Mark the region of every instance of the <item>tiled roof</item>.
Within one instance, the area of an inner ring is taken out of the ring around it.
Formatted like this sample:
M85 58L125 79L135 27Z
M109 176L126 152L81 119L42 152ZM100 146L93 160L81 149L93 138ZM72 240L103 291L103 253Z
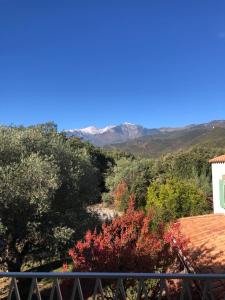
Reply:
M214 158L209 160L210 163L221 163L225 162L225 155L221 155L221 156L214 157Z
M225 215L221 214L211 214L207 215L182 218L180 220L181 227L181 231L190 241L188 248L188 259L194 269L196 273L225 273ZM213 294L215 295L215 299L224 299L225 293L225 281L213 281L212 284Z

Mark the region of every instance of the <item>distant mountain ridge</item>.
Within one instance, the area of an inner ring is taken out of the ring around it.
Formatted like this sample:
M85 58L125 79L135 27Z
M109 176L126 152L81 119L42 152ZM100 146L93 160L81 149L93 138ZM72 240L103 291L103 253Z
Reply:
M119 125L111 125L103 128L99 128L92 126L86 128L70 130L65 131L68 137L75 136L82 138L83 140L87 140L97 146L105 146L108 148L116 148L137 153L142 152L144 149L151 152L149 148L157 148L161 154L162 151L161 146L164 150L166 148L165 144L168 145L171 143L171 148L180 146L181 148L183 144L193 143L199 139L205 139L212 129L219 128L225 129L225 120L215 120L210 122L201 124L193 124L182 127L173 128L168 127L156 128L146 128L140 125L133 124L126 122ZM225 135L224 140L225 142Z
M119 125L111 125L104 128L99 128L92 126L86 128L70 130L66 131L67 136L76 136L89 141L97 146L103 146L108 144L112 144L124 142L143 136L146 136L158 133L160 129L147 129L140 125L133 124L126 122Z
M168 153L176 152L180 150L187 150L197 146L204 147L216 148L220 148L225 150L225 120L221 120L217 121L210 121L212 122L196 125L192 125L181 128L172 129L161 129L161 132L151 136L143 136L139 138L129 141L122 143L111 145L104 146L109 150L116 149L123 151L130 152L134 154L146 156L153 158L155 158Z

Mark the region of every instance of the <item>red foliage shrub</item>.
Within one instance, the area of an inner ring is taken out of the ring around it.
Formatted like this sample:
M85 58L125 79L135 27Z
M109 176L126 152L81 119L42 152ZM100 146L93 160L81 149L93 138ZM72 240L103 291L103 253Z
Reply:
M128 192L128 188L127 184L123 179L117 186L114 192L114 204L117 209L121 210L122 209L123 211L126 205L126 202L129 196Z
M131 195L128 209L122 216L115 219L109 224L103 224L102 229L100 233L87 231L83 241L78 241L74 248L69 250L69 254L73 260L74 264L74 271L123 272L152 272L158 269L165 269L170 262L174 257L177 247L184 249L186 243L179 230L179 224L177 223L171 225L159 224L154 223L153 214L149 213L147 217L143 211L134 210L134 197Z
M78 241L73 248L68 251L74 263L74 272L81 272L146 272L165 271L168 266L173 260L176 254L176 248L185 249L186 241L179 231L179 224L177 223L170 225L160 224L156 224L152 213L146 214L142 211L134 210L134 197L131 195L128 209L122 216L115 219L109 224L103 224L100 233L87 231L83 241Z

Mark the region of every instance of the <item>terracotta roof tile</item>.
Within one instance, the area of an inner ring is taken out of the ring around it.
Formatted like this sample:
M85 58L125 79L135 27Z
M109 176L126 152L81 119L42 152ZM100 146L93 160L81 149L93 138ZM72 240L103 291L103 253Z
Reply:
M221 163L225 162L225 155L220 155L222 156L218 156L213 158L208 161L211 163Z
M188 238L190 242L188 246L188 257L187 257L190 262L196 273L225 273L225 214L210 214L208 215L199 216L183 218L179 219L181 226L181 232ZM225 296L225 281L215 281L212 286L213 292L215 299L222 299L219 297Z

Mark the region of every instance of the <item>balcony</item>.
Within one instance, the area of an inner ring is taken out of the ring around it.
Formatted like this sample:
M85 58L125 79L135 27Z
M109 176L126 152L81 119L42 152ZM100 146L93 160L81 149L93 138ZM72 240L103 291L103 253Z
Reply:
M36 299L41 300L47 299L54 300L80 300L91 299L95 300L100 299L130 300L165 299L173 300L174 299L200 299L209 300L224 299L225 295L225 288L219 291L216 288L218 282L225 284L225 274L180 274L144 273L91 273L86 272L82 273L68 272L60 273L54 272L50 273L38 272L39 273L23 272L16 273L10 272L0 272L0 278L8 278L11 282L5 299L28 300ZM47 278L51 283L48 295L43 296L40 281ZM145 283L150 280L154 280L157 291L156 295L151 295L151 291L148 289L149 285ZM128 295L126 289L126 281L134 283L135 288L133 294ZM87 280L91 281L93 289L87 298L84 291ZM61 284L62 280L69 280L70 284L70 288L66 288L66 296ZM107 284L106 283L113 282L113 289L111 295L107 294L106 290ZM25 297L21 288L21 281L26 282L28 291Z

